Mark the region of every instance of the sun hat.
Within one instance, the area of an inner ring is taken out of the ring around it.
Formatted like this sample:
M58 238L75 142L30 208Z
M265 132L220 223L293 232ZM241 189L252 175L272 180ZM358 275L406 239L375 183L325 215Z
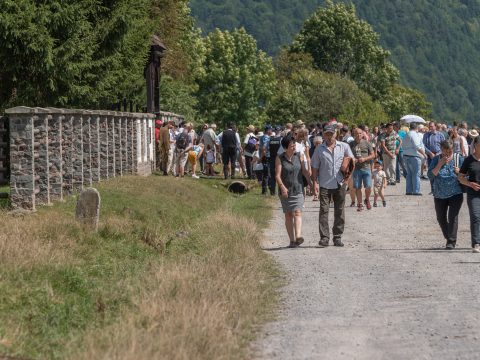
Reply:
M302 120L298 120L295 122L295 126L297 127L305 125L305 124Z
M475 138L479 136L479 132L477 130L473 129L468 132L468 133L470 137Z
M252 125L248 125L246 129L252 132L256 131L255 130L255 127Z

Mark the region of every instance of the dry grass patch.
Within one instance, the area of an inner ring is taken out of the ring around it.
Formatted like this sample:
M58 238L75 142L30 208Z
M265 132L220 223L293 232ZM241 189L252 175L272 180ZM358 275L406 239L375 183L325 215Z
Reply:
M13 218L3 213L0 217L7 225L5 238L0 237L0 260L5 266L0 269L0 354L45 359L159 359L231 359L246 357L247 343L252 339L256 326L269 317L276 298L277 272L272 260L260 250L261 227L268 221L270 207L262 197L252 194L235 198L211 180L201 182L153 177L115 180L101 185L102 210L99 234L87 234L73 222L74 199L25 218Z

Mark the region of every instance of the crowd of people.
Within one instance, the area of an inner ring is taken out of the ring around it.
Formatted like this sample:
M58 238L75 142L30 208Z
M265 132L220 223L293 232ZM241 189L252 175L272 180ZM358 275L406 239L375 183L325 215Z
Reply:
M204 124L198 134L191 123L176 124L172 122L157 124L156 131L158 164L163 174L184 177L187 173L198 180L200 171L203 176L220 176L227 179L238 176L258 180L262 195L279 195L285 217L285 225L290 241L289 247L296 247L303 243L302 230L302 211L307 195L319 203L319 220L320 246L329 246L330 232L328 221L329 209L333 207L334 217L332 232L334 246L344 247L342 240L345 224L345 199L350 196L350 207L355 207L360 212L380 206L387 207L386 193L388 186L396 186L405 178L405 196L423 196L421 179L428 180L428 191L434 198L436 216L446 242L446 249L454 249L457 241L458 217L466 191L471 225L472 252L480 252L480 137L477 129L468 129L467 122L451 126L433 122L424 125L419 123L401 124L396 122L377 126L372 129L364 125L353 125L351 128L333 119L325 123L307 125L300 120L280 126L266 125L262 130L251 125L239 131L232 123L219 133L215 124Z

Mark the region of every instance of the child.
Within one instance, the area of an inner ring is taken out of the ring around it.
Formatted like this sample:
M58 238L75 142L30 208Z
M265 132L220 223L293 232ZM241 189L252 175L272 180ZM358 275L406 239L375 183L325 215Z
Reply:
M192 177L196 179L200 178L196 175L196 170L197 160L202 154L204 149L204 145L202 144L198 144L200 145L195 145L192 150L189 151L188 156L188 160L192 168Z
M215 175L213 165L214 167L215 159L215 153L212 148L210 144L207 145L206 158L206 175L209 176L213 176Z
M387 181L386 174L383 170L382 162L378 161L375 164L375 170L374 170L372 175L373 179L374 193L374 201L373 206L377 208L377 201L379 195L382 199L383 207L386 207L386 203L384 193L384 189L385 189L387 185Z
M261 160L260 158L259 149L259 143L257 142L254 153L253 154L253 160L252 167L258 182L261 184L262 182L264 169L264 165Z

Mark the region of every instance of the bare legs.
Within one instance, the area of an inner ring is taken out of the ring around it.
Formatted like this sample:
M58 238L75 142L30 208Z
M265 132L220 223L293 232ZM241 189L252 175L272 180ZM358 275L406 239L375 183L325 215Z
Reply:
M285 224L289 238L291 244L295 242L294 227L294 213L292 212L288 212L286 213L285 214Z
M303 241L302 234L302 213L299 209L293 212L289 212L285 213L285 224L289 238L291 244L295 244L300 245ZM299 239L302 239L300 242Z

